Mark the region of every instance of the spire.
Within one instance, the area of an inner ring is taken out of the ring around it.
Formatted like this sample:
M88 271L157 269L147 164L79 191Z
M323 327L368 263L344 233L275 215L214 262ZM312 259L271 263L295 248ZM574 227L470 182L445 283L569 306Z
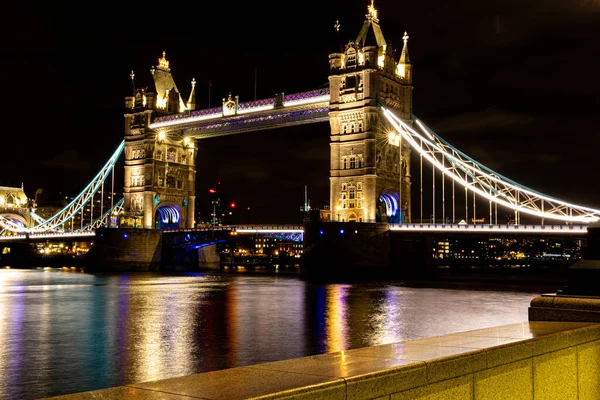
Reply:
M404 43L400 59L397 65L396 74L400 77L409 81L412 82L411 65L408 53L407 42L409 37L405 31L403 38Z
M369 7L368 5L368 11L367 18L370 19L371 19L378 23L377 13L378 15L378 13L374 6L374 0L371 0L371 3Z
M402 51L400 58L399 63L404 64L410 64L410 60L409 58L407 46L407 42L409 38L406 31L405 32L403 38L404 43Z
M163 51L162 56L162 58L159 58L158 62L158 66L159 68L167 71L168 72L170 72L169 63L169 62L166 58L166 51Z
M358 36L355 41L360 47L369 46L375 46L379 48L386 48L386 42L380 27L378 17L378 13L374 6L374 0L371 0L371 3L368 7L368 13Z
M187 108L190 110L194 110L196 105L195 100L195 89L196 81L194 77L191 82L191 86L192 86L190 94L187 105Z
M132 87L133 91L132 92L134 97L136 93L135 80L134 81L135 75L133 69L130 74L130 76L132 83Z

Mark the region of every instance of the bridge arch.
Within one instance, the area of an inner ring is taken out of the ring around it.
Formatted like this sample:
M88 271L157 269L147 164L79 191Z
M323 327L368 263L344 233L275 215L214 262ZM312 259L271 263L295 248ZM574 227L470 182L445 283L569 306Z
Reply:
M23 216L19 214L7 213L2 213L0 216L1 217L9 221L15 225L18 226L25 228L29 226L27 219Z
M174 203L166 202L158 205L155 210L154 215L154 227L158 229L170 229L179 228L182 217L181 207Z
M401 218L400 201L400 196L398 190L390 189L389 188L383 190L379 196L377 208L378 220L377 222L400 223L403 218Z

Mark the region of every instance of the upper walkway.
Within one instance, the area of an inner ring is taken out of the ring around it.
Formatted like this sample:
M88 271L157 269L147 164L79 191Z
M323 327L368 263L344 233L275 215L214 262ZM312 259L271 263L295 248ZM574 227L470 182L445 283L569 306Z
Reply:
M271 98L242 103L231 100L220 107L181 113L157 118L148 126L152 129L175 130L184 130L187 136L199 139L235 134L243 132L270 129L303 124L329 121L329 88L287 95L281 95Z

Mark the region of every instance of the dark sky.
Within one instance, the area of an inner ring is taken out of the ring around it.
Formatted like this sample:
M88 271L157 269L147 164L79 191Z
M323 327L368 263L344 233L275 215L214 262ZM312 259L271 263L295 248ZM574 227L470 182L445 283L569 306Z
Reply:
M115 2L41 3L15 2L2 6L2 107L3 117L0 185L23 185L31 197L38 187L82 188L93 178L123 138L123 98L131 92L130 71L135 69L138 84L150 77L149 70L165 49L177 85L187 100L192 77L196 78L198 108L208 106L208 81L212 81L211 106L217 106L230 91L243 102L253 99L255 69L257 70L257 98L273 97L276 92L295 93L328 85L328 54L358 35L369 0L323 1L306 0L299 2ZM600 208L600 173L596 167L600 146L600 0L459 1L455 2L376 0L381 27L388 43L399 51L405 29L409 35L409 51L414 73L414 113L450 143L501 174L541 192L579 204ZM264 131L199 141L197 189L199 199L207 202L207 190L217 185L243 208L251 206L253 219L263 222L300 222L299 206L304 202L304 184L314 207L329 202L329 125L324 123L301 127ZM341 23L339 38L332 27L337 18Z

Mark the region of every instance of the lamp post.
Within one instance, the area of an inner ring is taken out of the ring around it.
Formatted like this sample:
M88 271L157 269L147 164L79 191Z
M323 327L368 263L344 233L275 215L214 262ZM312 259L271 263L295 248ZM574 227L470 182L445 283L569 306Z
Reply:
M402 147L401 134L394 132L390 132L388 136L388 142L393 146L397 146L399 155L398 160L399 183L398 200L398 222L400 223L404 222L402 220Z

